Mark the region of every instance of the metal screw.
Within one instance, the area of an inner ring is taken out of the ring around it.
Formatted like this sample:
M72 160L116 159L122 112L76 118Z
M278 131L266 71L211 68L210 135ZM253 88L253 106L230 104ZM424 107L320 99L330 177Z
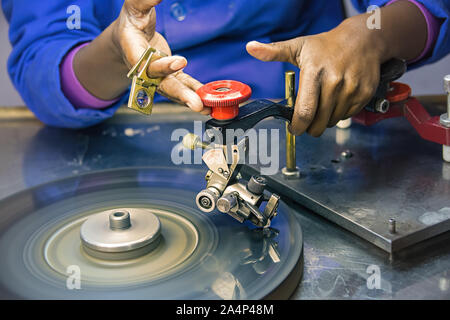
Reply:
M393 234L394 233L396 233L396 220L392 218L390 218L388 222L389 224L389 232Z
M345 159L351 158L353 155L353 154L350 150L346 150L341 153L341 157Z
M207 209L209 209L210 208L212 204L210 199L206 197L201 197L200 200L200 202L202 206L203 207Z

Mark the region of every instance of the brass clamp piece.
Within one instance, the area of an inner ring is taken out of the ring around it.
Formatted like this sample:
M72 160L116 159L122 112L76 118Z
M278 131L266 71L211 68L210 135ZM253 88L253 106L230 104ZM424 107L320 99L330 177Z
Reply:
M136 64L128 73L127 77L132 80L132 84L128 103L128 107L144 114L151 115L152 111L154 96L157 88L161 82L163 78L149 78L147 72L150 63L168 55L152 47L148 47Z

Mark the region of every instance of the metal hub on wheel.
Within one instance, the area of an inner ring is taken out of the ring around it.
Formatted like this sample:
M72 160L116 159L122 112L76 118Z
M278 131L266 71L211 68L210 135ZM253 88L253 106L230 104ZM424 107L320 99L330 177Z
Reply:
M83 224L80 231L80 235L85 252L94 257L103 259L112 260L130 259L138 257L148 253L157 246L160 240L161 228L159 218L148 210L135 208L131 209L124 208L105 211L90 216Z

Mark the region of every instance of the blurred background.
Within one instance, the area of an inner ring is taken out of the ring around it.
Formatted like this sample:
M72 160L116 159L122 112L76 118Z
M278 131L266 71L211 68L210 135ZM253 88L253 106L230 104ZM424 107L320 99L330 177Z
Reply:
M412 88L414 95L422 95L443 94L443 89L442 80L445 74L450 74L450 55L446 55L448 56L437 63L423 67L417 70L412 71L403 76L402 81L408 83ZM12 85L7 72L6 64L11 48L8 39L8 26L2 12L0 15L0 106L23 106L24 104L19 95ZM350 2L350 0L345 0L346 9L349 16L357 14Z

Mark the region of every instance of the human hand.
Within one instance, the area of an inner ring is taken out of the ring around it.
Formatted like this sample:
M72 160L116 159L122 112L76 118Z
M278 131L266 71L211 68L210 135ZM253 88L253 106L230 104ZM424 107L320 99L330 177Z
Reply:
M162 35L155 31L156 21L156 17L155 6L162 0L125 0L120 14L117 20L113 22L112 29L112 34L113 42L117 51L117 55L122 59L129 69L136 64L143 53L149 45L169 55L159 59L151 63L147 71L148 76L152 78L164 78L156 90L161 94L179 103L184 104L193 110L205 114L210 114L210 109L204 107L202 101L195 92L203 84L182 71L187 66L187 61L184 57L178 56L171 56L171 51L167 42Z
M344 23L329 32L311 36L300 37L285 41L268 44L264 44L254 41L247 43L247 51L256 58L263 61L281 61L293 64L301 69L298 93L295 105L295 109L290 129L293 134L298 135L302 134L306 131L311 135L317 137L321 135L327 127L335 126L338 121L348 118L356 114L368 103L375 93L379 83L380 73L380 64L384 62L382 46L377 46L377 40L371 35L369 30L362 30L353 23Z

